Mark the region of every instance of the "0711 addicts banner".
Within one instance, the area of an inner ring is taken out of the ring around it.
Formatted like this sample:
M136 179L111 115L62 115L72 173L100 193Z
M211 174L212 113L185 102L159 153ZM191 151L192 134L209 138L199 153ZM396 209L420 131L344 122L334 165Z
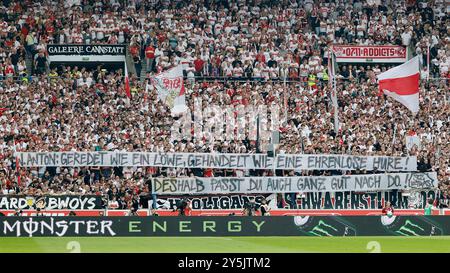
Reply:
M402 46L388 45L369 45L365 46L357 45L333 45L333 50L336 55L336 61L339 62L362 63L402 63L407 61L407 48Z
M450 217L441 216L308 216L260 217L222 217L217 217L8 217L0 218L0 237L48 237L79 236L99 236L103 237L130 236L429 236L450 235Z

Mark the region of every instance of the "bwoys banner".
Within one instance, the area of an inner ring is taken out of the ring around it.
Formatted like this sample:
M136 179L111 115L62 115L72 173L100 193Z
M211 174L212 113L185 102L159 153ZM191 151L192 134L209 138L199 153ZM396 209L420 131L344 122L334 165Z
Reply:
M95 209L102 209L102 200L101 196L90 195L78 196L71 195L49 196L24 196L4 195L0 195L0 210L21 209L36 209L38 208L43 210L64 209L76 210Z
M336 61L339 62L364 63L401 63L407 61L407 49L402 46L367 46L345 45L333 45L333 50L336 56Z
M88 236L92 237L161 236L325 236L329 237L336 236L435 236L450 235L450 216L393 216L306 216L262 217L226 217L222 216L194 217L8 217L0 218L0 237L59 237Z
M434 171L427 173L399 173L381 174L338 176L303 176L293 177L289 176L283 177L219 177L157 178L152 178L152 188L154 193L161 194L219 194L242 193L280 193L303 192L324 192L347 191L386 191L396 189L406 190L415 189L429 189L436 188L438 184L437 175Z
M103 151L93 152L83 152L69 151L67 152L19 152L15 154L19 159L21 167L29 167L55 166L64 167L95 166L111 167L124 166L130 167L139 166L196 168L239 169L268 169L323 170L374 170L395 172L396 171L417 171L417 160L416 156L404 157L376 156L365 156L318 154L280 154L275 157L270 157L266 154L243 154L221 153L166 153Z

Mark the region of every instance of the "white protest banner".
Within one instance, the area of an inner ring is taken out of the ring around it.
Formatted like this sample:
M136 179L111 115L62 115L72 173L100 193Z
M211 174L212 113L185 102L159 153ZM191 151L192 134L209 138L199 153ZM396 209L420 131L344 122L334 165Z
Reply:
M419 136L415 135L413 136L406 136L406 146L408 151L409 151L415 146L419 149L421 149L421 144Z
M405 190L412 189L427 189L436 188L438 184L437 176L435 172L427 173L402 173L338 176L312 176L280 177L209 177L165 178L152 178L152 188L154 193L161 194L222 194L243 193L247 194L254 193L276 193L319 192L354 191L381 191L397 189Z
M143 166L166 167L199 168L236 169L267 169L312 170L368 170L391 171L417 171L417 160L416 156L404 157L370 156L336 155L284 154L280 154L275 157L270 157L265 154L242 154L220 153L158 153L136 152L78 152L70 151L68 152L20 152L16 153L20 161L20 166L25 167L55 166L66 167L91 166Z
M159 74L151 79L152 84L154 85L156 89L158 94L158 98L167 104L170 108L173 114L178 114L186 111L187 109L185 98L185 91L183 79L183 69L181 64L175 67Z

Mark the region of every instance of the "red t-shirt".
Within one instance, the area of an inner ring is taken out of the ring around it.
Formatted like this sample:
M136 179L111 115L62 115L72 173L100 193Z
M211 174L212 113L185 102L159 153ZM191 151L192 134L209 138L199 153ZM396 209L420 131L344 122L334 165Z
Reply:
M22 25L21 32L24 37L26 37L28 35L29 31L29 29L27 27L23 26Z
M146 58L152 59L155 58L155 49L151 46L147 46L147 49L146 47L145 52Z
M7 67L6 65L5 71L5 75L12 74L14 74L14 67L12 65L8 65Z
M130 50L131 55L135 56L138 55L139 49L137 46L132 46L131 45Z
M166 35L164 34L159 34L158 33L157 38L160 43L164 42L165 38L166 40Z
M202 70L203 69L204 61L200 59L196 59L194 62L194 66L196 71L198 72Z
M264 64L266 60L265 59L265 55L261 53L259 54L258 54L256 58L258 62L263 62Z

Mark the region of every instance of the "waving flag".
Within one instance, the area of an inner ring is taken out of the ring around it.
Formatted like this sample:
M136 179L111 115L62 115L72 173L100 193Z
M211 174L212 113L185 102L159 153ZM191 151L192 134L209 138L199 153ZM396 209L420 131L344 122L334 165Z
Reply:
M384 92L384 94L393 98L405 106L414 113L419 112L419 80L420 76L419 71L419 57L417 56L412 59L399 66L393 68L378 75L379 87L380 92Z
M130 85L129 80L127 65L125 62L125 71L124 69L125 75L125 89L127 97L131 99Z
M181 64L175 67L159 74L152 79L152 83L155 87L157 91L158 98L166 103L170 107L172 114L178 114L186 111L187 109L185 98L185 91L183 79L183 69Z

